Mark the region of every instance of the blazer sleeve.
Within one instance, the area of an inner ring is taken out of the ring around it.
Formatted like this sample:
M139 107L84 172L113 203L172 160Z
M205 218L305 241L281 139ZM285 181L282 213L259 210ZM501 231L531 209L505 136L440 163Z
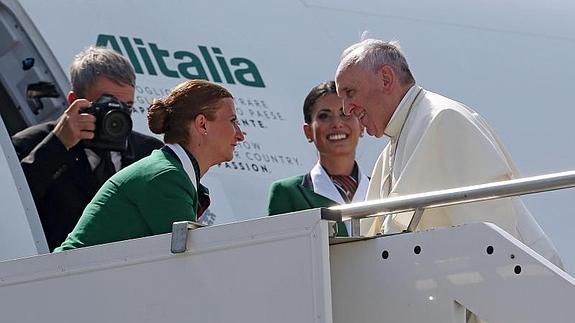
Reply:
M289 188L287 188L283 182L278 181L271 184L268 201L268 215L275 215L294 211L294 206L292 202L292 195Z
M146 189L143 194L137 197L138 201L137 203L139 211L142 217L147 223L153 234L159 234L171 232L173 222L184 221L196 221L198 202L197 192L195 188L182 170L177 170L173 169L162 173L155 177L146 184Z
M19 159L21 166L26 177L33 196L36 201L41 200L51 186L54 179L68 168L72 166L75 160L75 156L72 151L68 151L59 139L50 131L48 126L44 125L33 127L16 134L11 138Z

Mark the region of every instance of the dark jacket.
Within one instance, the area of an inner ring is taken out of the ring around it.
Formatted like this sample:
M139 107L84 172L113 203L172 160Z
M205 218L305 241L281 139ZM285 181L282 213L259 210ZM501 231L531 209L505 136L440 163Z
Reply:
M84 209L94 196L99 188L83 147L81 143L68 150L52 132L57 122L49 122L30 127L14 135L12 140L35 202L38 212L50 250L60 245L74 228ZM163 144L160 140L133 131L128 139L128 150L122 153L122 167L125 167L142 158L147 156L155 149L161 148Z

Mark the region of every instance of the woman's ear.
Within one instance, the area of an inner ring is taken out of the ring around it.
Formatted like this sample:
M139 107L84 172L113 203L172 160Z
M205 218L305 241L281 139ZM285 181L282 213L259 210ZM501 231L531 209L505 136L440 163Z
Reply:
M207 118L202 114L198 114L195 119L194 122L194 126L197 133L201 135L207 135L208 131L207 126Z
M310 143L314 141L313 139L314 139L312 127L307 123L306 122L303 126L304 133L307 139Z

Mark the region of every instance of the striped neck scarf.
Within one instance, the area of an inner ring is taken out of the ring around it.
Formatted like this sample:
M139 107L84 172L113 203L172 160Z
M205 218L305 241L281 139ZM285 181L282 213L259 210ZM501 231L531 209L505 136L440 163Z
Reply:
M351 175L329 175L333 183L342 197L346 203L350 203L353 199L354 195L357 190L358 184L358 169L357 164L355 164Z

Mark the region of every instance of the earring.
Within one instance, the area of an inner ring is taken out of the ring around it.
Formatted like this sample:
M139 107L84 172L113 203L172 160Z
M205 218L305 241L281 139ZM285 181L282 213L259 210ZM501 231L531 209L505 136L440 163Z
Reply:
M313 141L313 139L308 139L308 141L307 139L308 143L312 143Z
M207 135L208 133L206 130L203 134L203 135Z

